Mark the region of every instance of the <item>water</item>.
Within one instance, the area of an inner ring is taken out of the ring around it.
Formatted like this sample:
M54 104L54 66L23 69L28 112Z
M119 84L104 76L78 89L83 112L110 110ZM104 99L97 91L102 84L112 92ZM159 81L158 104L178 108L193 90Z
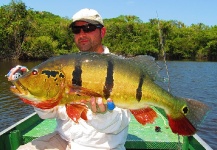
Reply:
M11 62L0 62L0 106L0 115L1 113L0 122L0 131L17 122L30 114L34 112L32 106L27 105L22 102L18 97L11 93L9 89L12 84L9 82L8 82L6 77L5 76L11 68L17 65L18 64L22 64L29 67L30 68L41 62L25 62L13 61Z
M200 126L199 130L197 133L200 137L210 145L213 149L217 149L217 143L216 145L217 137L217 77L216 79L217 71L217 62L191 62L169 61L167 63L169 71L170 79L170 92L175 95L181 97L191 98L199 100L209 105L212 109L204 121ZM41 62L0 62L0 70L1 68L0 77L0 112L1 116L0 121L0 131L15 123L16 122L34 112L33 108L30 106L25 104L15 96L9 91L10 84L4 76L8 71L11 68L17 64L21 64L26 66L30 68L40 63ZM160 85L167 90L169 84L165 83ZM165 74L165 69L160 73Z
M212 108L211 109L204 121L200 126L199 131L196 133L214 149L217 149L217 143L216 145L217 137L217 77L216 79L217 71L217 62L193 62L173 61L169 61L171 62L167 62L169 71L170 81L169 88L170 86L170 92L174 95L181 97L190 98L198 100L203 102ZM161 86L167 89L168 87L168 83L165 83ZM166 74L164 69L162 73Z

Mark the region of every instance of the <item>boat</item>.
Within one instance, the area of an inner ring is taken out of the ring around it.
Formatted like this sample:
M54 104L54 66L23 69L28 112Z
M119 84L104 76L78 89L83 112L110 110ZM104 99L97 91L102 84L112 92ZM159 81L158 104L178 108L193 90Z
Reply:
M142 150L147 149L161 149L196 150L212 150L212 148L196 134L192 136L180 136L176 134L172 133L171 129L169 128L167 120L165 114L162 109L156 108L152 108L158 113L158 117L153 124L149 124L144 126L140 124L136 121L134 117L131 117L131 121L129 125L129 128L127 140L125 146L127 150L134 150L138 149ZM56 126L56 119L46 119L44 120L39 117L36 113L32 113L32 114L23 119L2 131L0 133L0 150L15 150L21 145L29 142L36 138L50 133L54 131Z

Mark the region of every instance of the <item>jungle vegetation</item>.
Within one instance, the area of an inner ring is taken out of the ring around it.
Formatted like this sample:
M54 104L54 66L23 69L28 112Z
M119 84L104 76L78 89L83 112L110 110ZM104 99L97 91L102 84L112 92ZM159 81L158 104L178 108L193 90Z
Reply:
M181 60L185 59L194 60L206 60L217 61L217 25L213 26L208 26L202 23L187 26L180 21L174 20L160 20L156 18L150 19L149 22L143 22L136 16L128 16L120 15L118 18L104 19L104 22L107 29L107 33L103 41L104 45L108 46L112 53L128 56L132 56L144 54L151 55L157 58L162 55L162 51L166 52L167 59L174 60ZM36 11L32 9L27 9L25 4L21 1L16 2L12 0L9 5L0 6L0 59L46 59L52 56L71 53L78 51L73 40L73 34L68 26L71 22L71 18L64 18L45 11Z

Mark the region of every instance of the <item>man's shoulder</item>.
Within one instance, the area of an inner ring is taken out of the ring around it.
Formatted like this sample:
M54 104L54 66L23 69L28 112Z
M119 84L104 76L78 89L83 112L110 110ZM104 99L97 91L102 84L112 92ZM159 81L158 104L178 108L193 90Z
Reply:
M110 53L109 48L105 46L103 46L104 52L103 53L105 54Z

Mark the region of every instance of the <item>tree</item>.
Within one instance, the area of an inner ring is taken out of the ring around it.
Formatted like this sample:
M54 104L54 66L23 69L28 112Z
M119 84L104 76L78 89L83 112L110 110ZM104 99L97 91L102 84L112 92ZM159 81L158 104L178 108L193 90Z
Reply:
M2 55L0 56L4 57L8 57L16 59L17 58L20 56L22 50L21 48L22 42L23 42L26 35L25 34L29 27L29 24L27 20L26 21L27 14L26 7L24 3L20 2L15 3L13 0L8 6L5 6L1 7L1 11L0 15L1 21L1 33L0 31L1 37L1 43L0 47Z

